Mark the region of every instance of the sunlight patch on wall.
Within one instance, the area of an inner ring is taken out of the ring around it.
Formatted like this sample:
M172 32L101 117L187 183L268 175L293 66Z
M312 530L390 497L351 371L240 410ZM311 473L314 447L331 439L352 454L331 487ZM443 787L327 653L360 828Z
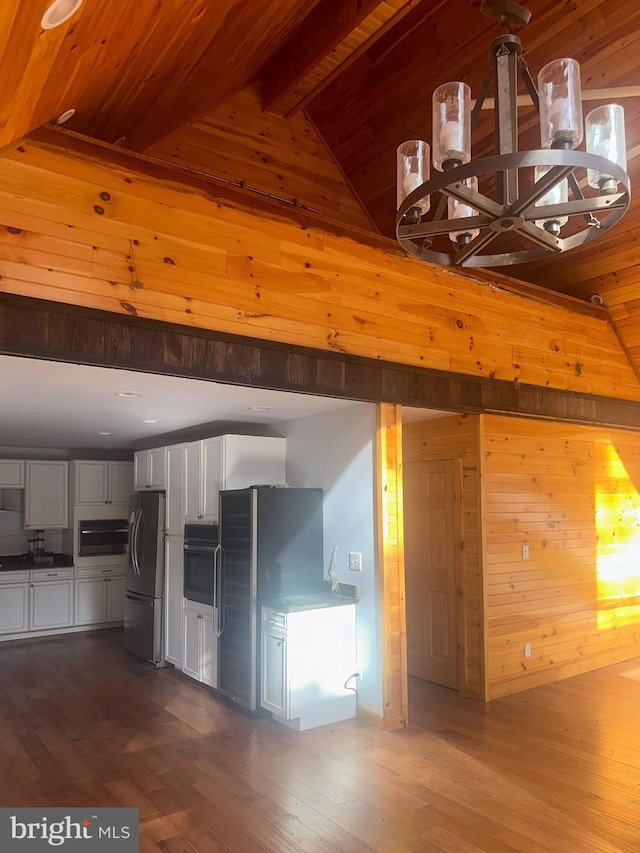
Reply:
M609 629L640 621L640 496L616 450L611 443L606 443L605 452L603 478L596 491L595 519L597 539L598 629Z

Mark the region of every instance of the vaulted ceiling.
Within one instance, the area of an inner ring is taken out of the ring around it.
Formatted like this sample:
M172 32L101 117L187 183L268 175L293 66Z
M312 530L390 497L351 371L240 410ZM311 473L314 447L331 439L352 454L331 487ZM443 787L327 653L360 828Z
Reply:
M475 96L488 63L488 47L498 31L496 23L480 13L481 0L199 0L85 0L75 14L59 28L44 31L39 24L50 0L3 0L0 10L0 151L70 109L76 110L65 129L222 178L388 236L394 235L396 145L408 138L431 138L430 92L440 83L458 79L468 82ZM634 188L640 177L640 92L637 70L640 50L640 4L632 0L524 0L532 21L519 32L532 75L549 60L570 55L581 63L583 92L606 89L625 107L630 178ZM635 199L623 220L599 240L555 258L507 269L515 278L584 298L601 293L628 347L640 347L640 300L636 299L640 209ZM537 120L532 106L521 108L522 147L538 146ZM483 113L474 142L474 154L487 153L491 143L491 112ZM595 92L585 109L603 102Z

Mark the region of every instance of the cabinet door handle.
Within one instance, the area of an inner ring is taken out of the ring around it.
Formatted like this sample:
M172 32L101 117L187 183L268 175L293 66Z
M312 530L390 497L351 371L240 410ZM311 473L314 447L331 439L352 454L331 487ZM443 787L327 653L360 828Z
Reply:
M281 647L285 642L285 638L281 638L277 643L277 647Z

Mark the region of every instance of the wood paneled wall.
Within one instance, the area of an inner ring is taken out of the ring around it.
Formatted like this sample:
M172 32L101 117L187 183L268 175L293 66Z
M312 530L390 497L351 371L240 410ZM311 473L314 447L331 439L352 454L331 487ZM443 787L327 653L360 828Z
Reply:
M300 112L289 120L262 112L259 95L253 87L248 87L200 119L181 128L146 151L148 155L175 163L234 182L287 201L297 203L346 223L367 229L373 229L371 221L354 194L333 157L309 120Z
M215 185L207 191L179 184L172 175L161 179L122 165L122 156L103 162L92 156L30 141L0 159L0 287L1 291L325 350L482 377L639 401L640 385L611 327L602 317L537 300L534 294L521 295L386 251L382 247L297 223L291 214L260 214L215 196Z
M462 540L459 544L462 556L462 587L459 591L463 625L457 634L463 638L462 647L459 651L463 659L463 673L464 683L459 685L460 691L484 699L484 671L483 602L481 548L479 459L479 416L465 415L408 423L403 425L403 463L418 461L422 459L461 459L463 472L462 485Z
M487 610L487 637L488 699L501 696L640 655L640 436L636 433L493 416L482 416L482 482L484 517L484 564ZM531 658L524 658L524 643L531 643ZM523 544L529 547L529 559L523 559Z

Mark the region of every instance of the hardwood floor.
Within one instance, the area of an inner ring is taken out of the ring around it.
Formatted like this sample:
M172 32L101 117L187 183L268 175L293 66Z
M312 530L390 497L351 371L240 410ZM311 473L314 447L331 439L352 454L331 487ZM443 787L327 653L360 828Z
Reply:
M640 706L640 659L485 705L424 682L412 681L410 693L411 728L393 735L381 731L376 720L364 718L297 734L269 720L253 720L224 705L203 688L171 669L156 671L126 656L117 629L0 645L0 805L137 806L141 814L141 851L224 853L429 853L433 851L506 853L510 851L592 853L640 850L640 749L638 713Z

